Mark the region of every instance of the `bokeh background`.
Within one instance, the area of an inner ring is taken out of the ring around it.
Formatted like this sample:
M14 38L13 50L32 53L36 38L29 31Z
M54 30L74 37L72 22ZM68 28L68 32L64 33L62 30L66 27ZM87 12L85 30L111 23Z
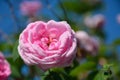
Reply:
M119 34L120 27L119 27L120 25L117 20L117 17L120 13L119 6L120 8L120 1L118 0L100 0L102 3L103 4L102 9L99 9L94 11L93 10L91 14L103 14L105 17L104 31L105 31L107 36L106 41L107 43L111 43L114 40L120 37ZM16 20L15 22L14 19L12 17L12 12L10 8L10 7L6 1L7 0L1 0L0 3L1 7L0 8L1 12L0 10L0 21L1 27L0 27L2 31L8 34L10 34L14 33L15 30L16 32L16 28L14 24L16 24ZM23 16L20 11L20 6L19 6L22 1L23 1L25 0L20 0L14 1L16 0L11 0L12 6L13 4L14 11L13 13L15 14L18 20L17 23L18 24L22 26L26 26L25 25L27 21L26 21L22 19L23 17ZM57 20L55 15L51 13L51 11L47 8L48 4L47 6L46 1L42 0L39 1L42 2L43 5L42 10L40 10L39 14L42 14L40 15L45 14L47 16L48 16L52 19ZM50 4L52 8L53 8L56 13L57 11L59 15L59 11L56 9L55 8L57 7L55 7L57 4L58 3L57 0L53 0L49 2L51 3ZM92 3L92 0L91 1Z
M16 44L15 44L18 39L19 35L26 26L29 23L37 20L48 21L52 19L52 20L61 21L65 20L66 21L70 24L75 31L82 30L86 31L87 32L91 35L96 36L100 41L100 48L98 54L99 55L95 58L99 63L99 61L101 58L105 61L111 64L114 64L113 69L114 76L113 80L119 80L120 78L120 66L119 62L120 52L120 7L120 0L37 0L41 3L41 7L35 16L29 16L23 15L20 7L21 3L25 1L25 0L0 0L0 51L2 51L11 65L12 70L12 74L9 79L10 80L40 80L42 71L35 72L40 69L37 68L37 69L33 67L29 67L23 63L19 56L18 56L16 48ZM89 26L87 27L84 22L85 17L90 16L94 16L99 14L103 16L104 16L103 22L101 26L103 28L90 28ZM86 75L85 78L82 80L87 80ZM33 0L26 0L28 1L35 1ZM31 73L32 69L34 73ZM94 80L91 78L91 79L89 79L90 80ZM90 70L94 71L93 69ZM23 77L24 79L20 78Z

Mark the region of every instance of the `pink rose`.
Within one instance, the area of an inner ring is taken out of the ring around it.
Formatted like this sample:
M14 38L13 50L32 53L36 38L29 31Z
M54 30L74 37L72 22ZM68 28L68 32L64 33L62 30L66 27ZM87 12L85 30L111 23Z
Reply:
M99 46L98 40L88 35L86 32L82 31L77 31L76 33L76 37L78 41L78 45L80 48L81 49L82 49L89 53L93 55L97 55L96 54L98 50Z
M38 1L25 1L23 2L22 2L20 6L21 10L21 12L24 14L22 15L30 16L34 16L38 11L41 7L41 3Z
M0 51L0 80L6 80L11 73L10 65L9 64L4 57Z
M60 22L56 22L56 21L51 20L46 23L41 21L37 21L29 24L20 35L19 39L19 43L18 50L21 57L24 61L26 64L33 65L38 65L41 69L46 70L53 67L62 67L69 66L74 58L76 54L76 38L74 37L74 33L72 29L71 29L69 24L68 24L64 21Z

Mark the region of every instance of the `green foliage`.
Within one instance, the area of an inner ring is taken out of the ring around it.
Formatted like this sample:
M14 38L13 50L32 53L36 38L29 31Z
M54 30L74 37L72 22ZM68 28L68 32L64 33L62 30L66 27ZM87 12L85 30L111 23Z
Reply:
M90 61L83 63L78 66L70 72L70 75L73 76L77 76L83 73L84 72L89 71L93 69L95 69L96 65L94 62Z
M1 42L0 45L0 50L3 51L9 51L7 52L12 51L12 44L8 42Z
M19 59L18 47L18 40L17 40L14 45L13 52L12 51L12 55L14 62L18 57Z
M15 65L11 65L12 75L12 76L17 77L21 77L20 73L19 68L18 69Z
M94 80L111 80L111 78L112 72L110 68L112 65L111 64L109 65L104 65L103 67L95 77Z
M97 9L101 7L101 3L96 4L88 3L84 1L80 0L73 0L71 1L68 0L64 1L63 5L65 6L66 10L77 13L78 14L83 14L90 11Z
M113 46L120 46L120 38L116 39L113 43Z
M46 72L44 76L42 76L42 80L71 80L76 79L66 73L63 69L59 68L55 68L53 69L52 69Z
M93 80L96 75L98 72L98 70L92 70L89 74L86 80Z

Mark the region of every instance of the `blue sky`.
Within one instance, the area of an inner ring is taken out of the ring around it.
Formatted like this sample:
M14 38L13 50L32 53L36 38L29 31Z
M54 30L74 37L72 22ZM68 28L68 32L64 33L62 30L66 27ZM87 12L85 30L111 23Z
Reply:
M118 24L116 18L117 14L119 14L120 12L120 0L103 0L104 4L104 6L103 10L99 11L99 13L102 13L105 17L106 21L104 27L105 33L106 31L107 38L106 42L109 43L110 43L114 40L118 38L120 38L120 24ZM0 0L0 7L1 5L0 10L1 10L0 13L0 29L6 33L9 34L13 33L16 29L15 25L14 24L15 22L11 15L11 13L10 9L8 5L5 1L6 0ZM12 0L10 1L14 2L14 7L16 11L14 11L17 16L20 20L22 19L20 14L19 11L19 6L18 6L21 1L22 0ZM44 10L45 14L46 13L48 12ZM22 24L19 22L18 20L18 24Z
M104 4L105 2L105 7L104 5L105 9L101 12L105 15L106 20L105 24L104 29L107 35L107 42L110 43L114 40L118 38L120 38L120 24L118 23L117 22L116 16L120 13L120 0L103 0Z

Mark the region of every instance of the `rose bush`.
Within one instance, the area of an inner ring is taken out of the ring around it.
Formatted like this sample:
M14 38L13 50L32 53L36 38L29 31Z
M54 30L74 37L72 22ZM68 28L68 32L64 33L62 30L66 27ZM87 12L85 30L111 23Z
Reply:
M0 80L6 80L11 73L10 65L9 64L4 57L0 51Z
M26 64L31 65L38 65L41 69L46 70L50 68L57 67L62 67L69 66L73 60L76 54L76 39L74 35L74 31L73 31L68 23L64 21L58 22L51 20L46 23L42 21L37 21L29 24L20 35L19 40L18 50L21 57L24 61Z

